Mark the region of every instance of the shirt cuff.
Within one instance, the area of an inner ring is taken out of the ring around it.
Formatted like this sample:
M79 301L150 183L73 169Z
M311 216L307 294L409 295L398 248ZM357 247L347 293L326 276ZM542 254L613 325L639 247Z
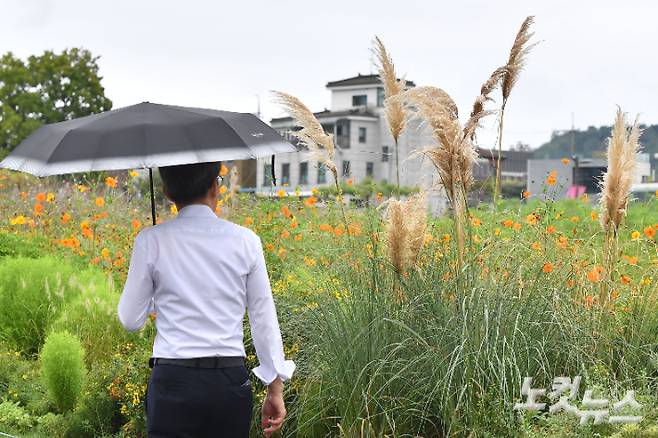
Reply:
M291 360L284 360L282 363L274 364L274 368L263 365L262 364L251 370L261 382L266 386L270 385L279 376L283 382L290 379L296 367L295 363Z

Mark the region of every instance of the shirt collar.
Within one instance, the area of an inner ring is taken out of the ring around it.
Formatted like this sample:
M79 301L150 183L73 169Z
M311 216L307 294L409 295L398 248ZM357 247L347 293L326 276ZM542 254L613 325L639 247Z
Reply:
M208 206L204 204L189 204L178 211L177 217L217 217L214 211Z

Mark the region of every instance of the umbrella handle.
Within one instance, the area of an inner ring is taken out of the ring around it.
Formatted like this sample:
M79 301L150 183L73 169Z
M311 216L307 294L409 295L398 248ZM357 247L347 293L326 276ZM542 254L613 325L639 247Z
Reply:
M151 204L152 222L155 227L156 224L155 206L154 191L154 186L153 181L152 168L149 168L150 190L151 200Z
M275 187L276 185L275 166L275 155L272 155L271 160L271 169L272 183Z

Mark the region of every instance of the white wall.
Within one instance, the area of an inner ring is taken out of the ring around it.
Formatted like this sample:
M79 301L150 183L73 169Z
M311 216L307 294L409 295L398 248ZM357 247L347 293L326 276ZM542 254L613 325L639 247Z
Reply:
M331 105L330 109L333 111L338 111L352 109L352 96L357 95L367 95L367 105L370 110L376 108L377 100L377 86L373 86L369 87L365 87L342 89L344 88L336 89L332 89L331 98Z

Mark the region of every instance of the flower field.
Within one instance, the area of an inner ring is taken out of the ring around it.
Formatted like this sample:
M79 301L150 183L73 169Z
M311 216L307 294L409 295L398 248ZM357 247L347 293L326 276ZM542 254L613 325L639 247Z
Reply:
M473 206L468 213L463 264L459 264L453 220L448 216L431 220L421 232L417 256L400 265L390 251L395 231L381 206L387 199L376 195L367 207L340 207L335 198L327 194L303 198L282 192L270 199L260 199L223 188L216 214L254 230L263 240L287 355L298 363L298 371L286 388L289 415L283 436L654 436L657 402L655 395L658 368L656 299L658 279L658 200L632 204L618 233L617 258L613 265L603 259L604 234L599 219L601 209L586 198L556 202L550 200L551 187L561 183L547 175L545 194L520 194L519 199L501 201L495 211L491 205ZM117 321L116 306L127 271L133 238L140 229L151 225L147 183L135 171L96 176L92 179L35 178L13 172L0 172L0 332L3 348L0 358L0 431L28 436L144 436L144 397L155 325L150 320L139 333L125 333ZM512 408L521 398L521 382L526 375L534 378L533 386L550 387L553 377L582 375L584 383L598 395L618 400L626 389L635 389L645 417L640 425L580 425L569 414L523 413ZM39 354L50 331L67 330L79 340L84 350L85 382L72 409L61 409L49 388ZM158 192L158 221L168 220L176 215ZM245 325L250 367L257 365ZM264 396L264 388L256 386L258 399Z

